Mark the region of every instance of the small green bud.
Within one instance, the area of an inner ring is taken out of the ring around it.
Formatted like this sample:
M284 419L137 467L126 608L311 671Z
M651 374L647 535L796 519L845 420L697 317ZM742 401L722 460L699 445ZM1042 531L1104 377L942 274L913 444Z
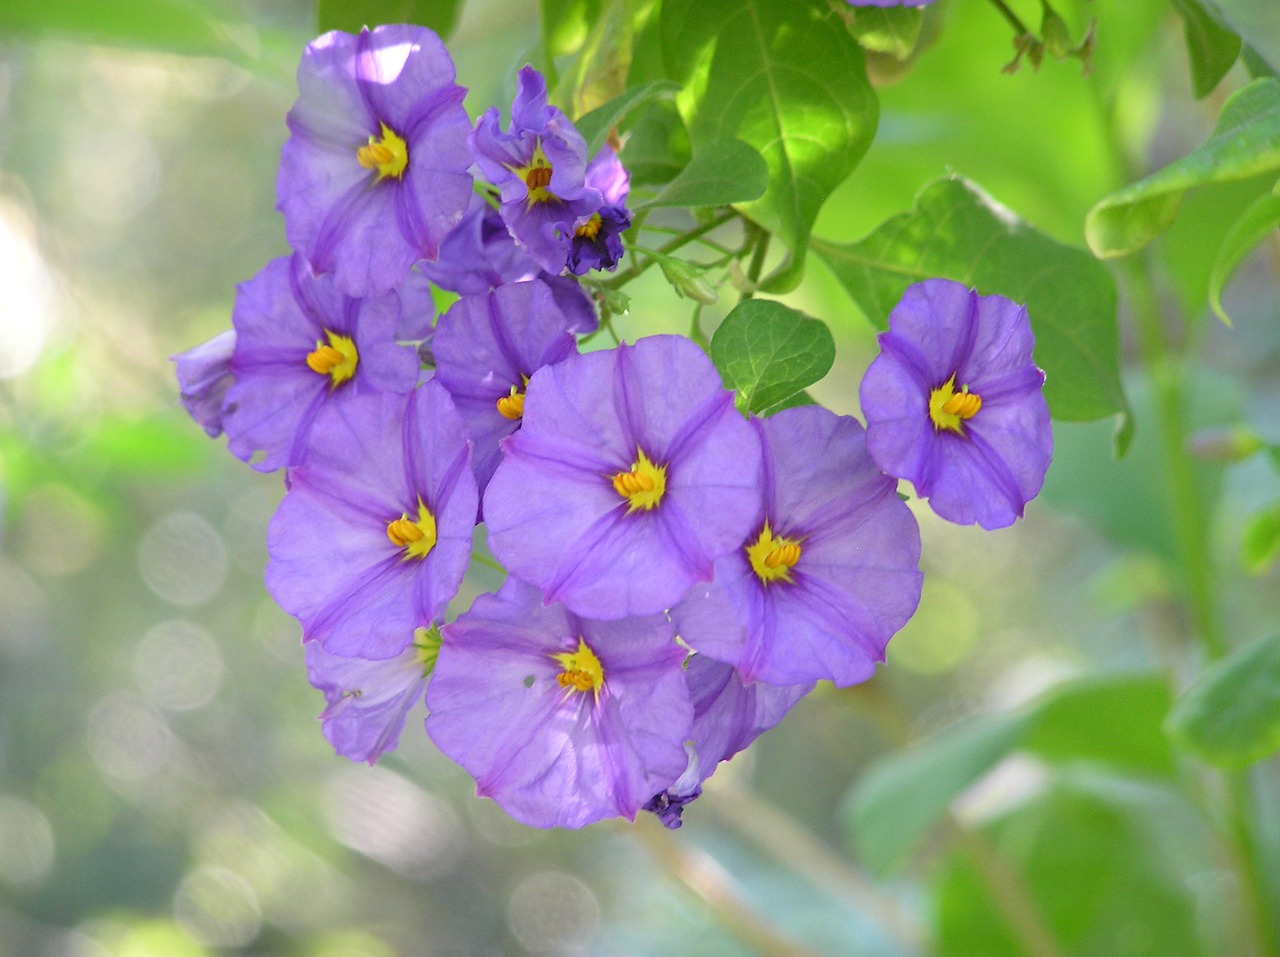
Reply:
M659 263L666 279L681 297L687 297L705 305L713 305L719 300L715 288L703 278L708 269L679 259L663 256Z

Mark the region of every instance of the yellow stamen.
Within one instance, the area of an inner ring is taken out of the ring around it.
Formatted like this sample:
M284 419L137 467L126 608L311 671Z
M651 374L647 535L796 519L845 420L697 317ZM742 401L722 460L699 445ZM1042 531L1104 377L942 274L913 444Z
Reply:
M524 391L518 391L517 386L512 385L509 395L500 397L496 403L498 412L506 418L512 420L520 419L523 415L525 396Z
M434 547L437 541L437 531L435 517L424 502L419 497L417 520L410 519L407 512L388 523L386 530L389 540L396 546L405 549L404 559L417 558L425 558Z
M575 229L575 236L580 238L595 239L599 233L602 223L602 219L598 213L594 213L585 223Z
M360 165L368 169L378 171L377 182L387 178L400 178L408 164L407 142L384 123L380 123L382 136L380 140L371 135L367 144L357 150L356 157Z
M790 571L799 562L802 552L800 541L775 536L767 519L759 535L754 543L746 546L745 550L752 568L761 581L767 584L777 581L794 582Z
M611 479L614 489L620 496L629 501L629 513L638 510L650 510L658 506L665 494L666 480L666 467L662 465L655 465L642 450L637 449L637 458L629 471L616 473Z
M571 693L592 691L597 699L604 682L603 668L598 657L580 636L576 651L550 655L563 669L557 676L557 683Z
M331 377L331 387L336 387L354 376L358 363L358 353L354 342L350 337L326 330L327 344L317 341L315 349L306 356L306 364L313 372Z
M553 165L543 150L540 139L536 143L529 164L523 167L507 167L526 184L528 192L527 203L530 207L537 203L558 199L549 189L553 173Z
M941 386L932 390L929 401L929 415L936 431L944 429L963 435L962 421L970 419L981 409L982 401L980 394L969 392L966 384L958 393L955 389L955 373Z

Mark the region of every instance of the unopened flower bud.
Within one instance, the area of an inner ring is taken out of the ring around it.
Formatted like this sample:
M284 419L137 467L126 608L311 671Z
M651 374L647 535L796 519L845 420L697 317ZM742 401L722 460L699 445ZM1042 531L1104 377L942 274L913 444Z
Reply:
M704 279L704 275L707 270L703 267L678 259L662 256L660 263L664 276L680 296L690 298L704 305L714 305L718 300L718 295L714 287Z

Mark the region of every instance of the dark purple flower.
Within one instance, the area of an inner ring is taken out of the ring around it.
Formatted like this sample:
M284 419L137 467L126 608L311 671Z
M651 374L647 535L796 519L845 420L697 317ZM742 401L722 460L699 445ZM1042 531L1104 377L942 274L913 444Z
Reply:
M599 326L599 318L592 297L573 276L555 276L543 271L538 278L547 285L557 305L569 320L571 330L580 335L587 335L597 330Z
M229 368L236 381L225 396L223 422L231 452L261 472L298 463L317 412L323 405L374 392L410 392L419 381L419 363L415 349L396 340L420 338L428 331L433 313L427 282L413 274L396 290L376 297L356 299L341 295L328 277L315 277L300 256L272 260L256 277L238 287L233 316L235 347Z
M459 224L441 243L439 260L419 266L423 274L439 287L464 295L480 295L506 283L528 280L537 276L542 269L536 261L515 242L497 210L477 194L473 194L470 207Z
M695 654L687 660L685 675L694 712L693 726L687 750L688 762L680 778L668 788L655 794L643 808L656 814L665 826L672 829L680 827L683 808L701 795L701 783L713 775L719 764L746 748L763 733L778 724L794 704L813 689L814 683L780 686L757 681L747 686L732 666Z
M751 420L764 445L763 504L740 547L716 561L714 581L696 587L670 612L682 638L702 654L734 665L745 680L785 685L828 679L843 687L867 679L883 657L888 640L913 615L921 595L920 538L915 518L896 494L896 483L881 473L867 453L865 432L857 422L814 405L783 410L770 418Z
M655 613L673 606L694 583L711 579L714 560L742 543L759 509L760 446L754 430L739 416L711 361L694 343L680 336L655 336L611 350L572 357L534 373L527 388L522 428L502 443L504 455L485 493L484 510L492 551L511 573L540 587L551 601L563 601L575 614L604 619Z
M602 205L595 213L576 224L567 264L570 272L576 275L582 275L591 270L613 270L624 254L622 235L631 225L631 213L625 206L629 190L629 174L611 147L605 144L587 166L585 176L586 185L601 191Z
M396 747L408 713L423 696L439 645L438 631L418 629L411 645L396 658L370 659L332 655L314 641L304 646L309 682L324 694L328 705L320 716L323 734L338 753L352 760L373 764L384 753Z
M235 330L227 330L205 342L170 358L175 364L175 373L179 383L181 403L193 420L203 428L211 438L222 434L224 397L234 381L229 365L236 341Z
M512 817L531 826L576 828L606 817L633 818L647 800L673 783L687 765L683 742L689 737L692 714L682 666L686 653L676 642L671 624L661 615L602 622L577 618L560 604L546 604L537 590L511 577L496 595L480 595L472 609L443 629L444 638L427 695L426 730L438 747L475 777L478 795L492 798Z
M272 519L268 531L267 588L281 607L301 621L304 641L318 641L329 654L392 659L412 643L416 628L431 628L459 587L469 561L478 499L463 422L444 387L431 380L410 395L359 396L346 403L327 405L317 417L304 465L290 469L291 486Z
M469 139L480 172L501 192L501 216L518 242L548 271L557 275L565 269L575 225L593 214L602 203L599 191L585 185L586 142L562 111L548 104L545 80L539 72L527 65L518 74L517 91L507 132L500 131L498 108L491 108L481 117Z
M503 284L491 293L461 298L439 319L433 341L437 380L449 390L467 426L474 445L472 462L482 493L500 459L499 441L519 428L522 416L526 385L534 371L576 353L576 342L568 317L561 311L547 286L538 281Z
M982 296L951 280L931 279L909 287L889 316L889 330L878 337L882 352L869 366L860 386L860 400L867 423L867 446L877 465L891 476L908 479L941 517L960 524L977 523L988 530L1008 526L1023 514L1026 503L1040 491L1053 451L1048 407L1043 394L1044 374L1032 360L1034 339L1025 307L998 295Z
M332 273L339 289L353 297L385 292L403 280L418 259L435 259L441 242L462 216L472 195L471 158L466 142L470 122L461 104L466 90L454 83L455 68L441 40L429 29L409 25L392 25L363 30L358 36L333 30L308 45L298 70L299 98L287 116L291 134L282 151L276 194L290 244L304 254L317 273Z

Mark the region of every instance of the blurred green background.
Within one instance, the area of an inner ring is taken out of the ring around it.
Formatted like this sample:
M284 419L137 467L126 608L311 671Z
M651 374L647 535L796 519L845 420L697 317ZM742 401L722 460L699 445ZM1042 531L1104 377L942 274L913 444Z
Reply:
M647 821L547 834L513 824L429 744L412 716L398 751L371 769L334 757L314 719L324 702L306 683L297 627L264 593L265 525L283 489L229 456L182 414L168 357L227 328L235 285L287 250L273 186L298 55L317 27L313 5L297 0L8 3L0 31L0 957L202 957L214 954L403 957L434 955L883 954L1231 954L1242 892L1210 811L1218 779L1173 754L1161 726L1172 693L1195 669L1168 506L1167 465L1138 363L1126 375L1139 431L1127 459L1111 458L1112 422L1061 426L1047 488L1015 528L994 534L946 525L918 509L926 548L924 601L873 682L850 690L821 689L711 781L677 833ZM1083 214L1104 194L1195 147L1211 127L1224 96L1247 79L1239 65L1207 100L1192 98L1180 25L1164 0L1065 5L1099 19L1093 74L1068 60L1008 75L1010 29L986 2L943 0L930 15L938 37L911 70L882 70L880 131L865 161L825 207L815 234L849 242L906 208L925 180L960 172L1053 238L1083 246ZM1251 255L1228 290L1235 328L1221 328L1204 306L1209 265L1229 222L1271 183L1252 181L1197 191L1150 256L1160 311L1173 339L1187 346L1185 412L1190 428L1243 426L1280 443L1280 303L1275 240ZM1240 549L1247 524L1280 498L1275 471L1258 455L1238 463L1204 462L1195 474L1225 628L1233 645L1275 632L1280 610L1275 564L1245 568ZM450 39L472 114L509 99L515 70L538 52L535 4L466 2ZM873 332L817 260L790 303L832 324L838 363L814 394L837 412L856 413L857 383L874 350ZM653 270L636 286L622 336L686 330L689 309ZM914 803L885 810L867 790L850 800L868 768L900 754L916 755ZM1280 857L1280 769L1274 759L1251 770L1265 854ZM496 582L477 575L454 608ZM1121 326L1132 361L1126 298Z

